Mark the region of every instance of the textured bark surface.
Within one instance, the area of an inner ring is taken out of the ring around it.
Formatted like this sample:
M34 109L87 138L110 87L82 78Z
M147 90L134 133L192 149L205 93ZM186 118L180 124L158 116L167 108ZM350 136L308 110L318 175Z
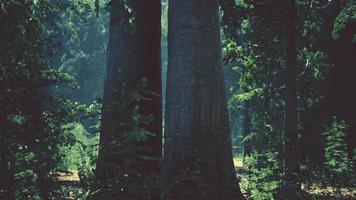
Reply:
M151 184L147 182L148 177L158 177L160 172L159 161L161 154L161 132L162 128L161 83L160 42L161 33L160 20L161 7L160 0L130 0L128 1L110 1L109 6L110 13L109 38L107 52L107 75L104 88L99 157L97 163L96 176L97 184L102 193L108 196L109 192L115 192L112 196L116 198L123 197L127 199L159 199L159 192L146 186ZM141 141L131 144L125 144L125 134L133 130L135 123L133 115L134 111L141 116L151 116L155 119L147 124L139 123L139 127L155 134L155 136L149 136L147 141ZM129 160L135 160L129 164Z
M229 133L229 125L227 103L225 94L222 67L218 5L218 1L214 0L171 0L169 4L168 63L166 116L165 144L162 171L167 191L163 193L163 199L190 200L210 199L219 200L242 199L239 189L232 158L231 139Z

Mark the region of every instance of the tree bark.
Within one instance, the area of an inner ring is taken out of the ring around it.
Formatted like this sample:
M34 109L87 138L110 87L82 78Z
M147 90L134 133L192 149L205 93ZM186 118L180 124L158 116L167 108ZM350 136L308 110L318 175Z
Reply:
M104 88L99 155L96 170L96 184L100 194L95 197L96 199L124 197L126 199L159 199L158 187L149 182L158 179L160 171L159 163L161 155L162 125L161 84L160 42L161 34L160 16L161 12L160 0L154 0L148 1L144 0L114 1L109 2L110 19L109 30L109 38L107 52L107 75ZM129 135L142 130L147 131L155 135L146 135L147 139L142 138L135 141L126 142ZM147 124L147 117L153 118Z
M242 198L233 164L227 105L222 67L218 0L203 0L189 1L171 0L169 4L168 59L167 98L165 121L166 125L164 143L164 156L162 166L162 172L166 187L162 195L164 200L201 200L234 200Z
M283 156L284 166L282 184L274 194L274 199L287 199L285 200L294 199L298 200L310 198L301 189L298 178L299 169L298 142L299 144L298 129L298 120L297 97L297 52L296 41L297 37L296 28L296 4L295 0L288 0L286 3L286 18L285 22L286 28L286 40L287 44L286 49L286 58L285 81L285 100L284 133L284 143L283 145L284 149Z
M296 36L296 5L295 0L289 0L288 3L287 29L287 52L286 63L285 86L286 84L285 93L285 128L284 132L285 136L285 170L287 180L293 183L297 183L297 175L299 171L298 156L298 121L297 98L297 59Z

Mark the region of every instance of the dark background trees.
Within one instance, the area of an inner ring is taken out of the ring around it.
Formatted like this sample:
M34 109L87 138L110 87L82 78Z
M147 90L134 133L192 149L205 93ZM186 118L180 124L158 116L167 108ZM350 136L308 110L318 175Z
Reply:
M224 50L224 61L229 64L234 63L233 68L240 76L238 84L240 88L231 99L240 110L241 116L243 112L243 102L251 102L252 127L251 135L245 137L244 142L250 144L255 152L252 160L247 160L262 170L275 169L275 173L263 175L257 173L253 176L262 182L268 178L269 185L258 183L259 187L265 187L269 193L274 180L281 180L283 162L275 167L274 162L267 161L272 159L278 162L284 161L286 156L290 156L290 152L282 149L284 138L283 130L285 129L283 117L284 113L284 108L289 107L283 98L288 90L288 85L284 85L284 80L291 81L291 77L287 78L288 65L286 52L287 46L286 37L292 38L292 34L285 34L287 20L290 13L287 6L279 1L246 1L239 4L239 8L244 10L240 16L241 27L236 29L242 36L240 40L236 41L227 40ZM335 79L336 70L342 67L331 60L336 58L328 50L334 49L331 45L337 43L338 39L334 37L339 27L337 19L349 20L343 27L345 32L352 31L346 28L353 15L349 14L347 18L343 13L350 9L349 4L354 1L297 1L296 8L296 26L294 34L296 34L296 50L295 54L297 61L297 98L298 108L296 112L288 112L298 118L298 134L293 136L299 138L301 144L297 146L300 162L299 166L301 170L298 176L301 182L313 174L323 170L324 164L331 158L324 154L324 150L329 148L330 143L325 144L325 135L326 127L332 123L335 110L339 110L339 122L345 120L346 113L351 114L350 108L352 100L341 104L335 103L340 96L334 92L346 89L350 95L352 78L344 75L342 79ZM352 159L352 150L354 146L350 145L354 134L348 125L348 136L341 140L341 143L348 143L349 163ZM348 66L345 70L351 73L356 70L352 66L355 61L347 60ZM337 49L340 54L349 54L350 48ZM345 80L349 82L348 86L339 87ZM344 117L341 117L339 109L343 110ZM351 47L354 43L350 42L346 43ZM292 159L293 163L298 159ZM255 193L254 196L262 193Z

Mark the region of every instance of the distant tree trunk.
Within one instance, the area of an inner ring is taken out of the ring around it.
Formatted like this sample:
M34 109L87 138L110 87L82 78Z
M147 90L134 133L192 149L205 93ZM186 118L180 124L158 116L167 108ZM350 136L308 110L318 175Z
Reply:
M243 198L239 187L233 164L227 105L222 67L218 0L201 0L189 1L171 0L169 4L168 63L166 120L164 156L162 166L163 179L166 187L162 195L164 200L235 200Z
M250 100L246 100L248 101L244 102L244 117L243 134L244 138L245 138L251 134L251 104ZM244 143L244 148L243 155L244 159L246 156L250 156L252 152L251 144L250 144L251 142L247 141L249 142Z
M159 192L150 181L159 177L160 170L159 164L162 148L161 142L162 138L162 132L161 77L160 44L161 30L160 21L161 7L160 0L140 0L136 1L131 0L127 1L110 1L109 6L110 15L109 36L107 55L107 75L104 88L99 155L96 170L96 184L100 194L94 198L99 199L117 198L134 199L159 199ZM137 140L128 142L128 138L135 139L132 134L140 133L144 130L155 134L154 136L146 134L147 140L142 141L143 137L139 134ZM146 124L147 117L153 118Z
M287 48L286 67L285 82L286 86L285 91L285 128L284 132L285 136L285 167L286 179L293 183L297 182L296 178L299 171L298 154L298 121L297 98L297 59L296 36L296 6L295 0L288 0L288 14L286 23L287 25Z

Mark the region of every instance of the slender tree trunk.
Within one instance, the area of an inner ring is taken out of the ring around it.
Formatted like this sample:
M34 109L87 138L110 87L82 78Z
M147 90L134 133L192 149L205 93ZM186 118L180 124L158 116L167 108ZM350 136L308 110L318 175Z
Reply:
M244 117L243 134L244 138L245 138L250 135L251 131L251 104L250 100L247 100L244 104ZM250 156L252 152L251 143L252 142L246 142L248 143L244 143L244 156L242 157Z
M330 73L330 84L329 91L327 91L327 106L331 109L325 109L326 115L328 115L330 119L334 116L336 116L340 113L338 112L339 104L338 99L339 93L337 84L338 70L338 66L336 62L336 58L335 54L338 52L332 37L332 33L334 28L335 21L340 12L342 8L342 0L334 0L331 5L327 13L323 17L323 22L321 28L322 33L319 40L317 40L317 44L319 48L320 48L327 53L330 60L330 62L334 64L331 68Z
M162 172L166 187L162 195L165 200L231 200L243 199L239 188L233 164L227 105L222 67L218 0L201 0L189 1L171 0L169 4L168 59L168 66L165 140L164 157L162 165Z
M158 188L150 182L158 179L160 171L159 160L161 156L162 122L161 85L160 41L161 33L160 19L161 9L160 0L131 0L127 1L110 1L109 6L110 13L109 36L107 55L107 75L104 90L101 125L100 148L96 171L96 183L100 194L96 195L95 199L116 198L135 199L139 200L146 199L159 199L159 193ZM155 135L143 135L137 133L147 133L147 131ZM135 135L142 137L137 139Z
M297 37L296 32L296 4L295 0L288 0L286 3L287 8L286 25L286 38L287 42L286 53L285 87L285 104L284 135L284 175L282 184L274 195L274 199L298 200L309 199L306 194L306 193L301 190L298 178L299 168L299 162L298 149L299 147L298 126L297 92L297 52L296 41Z
M297 175L299 171L298 154L298 121L297 98L297 60L296 37L296 6L295 0L288 0L287 32L287 50L286 67L285 82L286 86L285 91L285 128L284 132L285 136L285 170L287 180L293 183L297 183Z

